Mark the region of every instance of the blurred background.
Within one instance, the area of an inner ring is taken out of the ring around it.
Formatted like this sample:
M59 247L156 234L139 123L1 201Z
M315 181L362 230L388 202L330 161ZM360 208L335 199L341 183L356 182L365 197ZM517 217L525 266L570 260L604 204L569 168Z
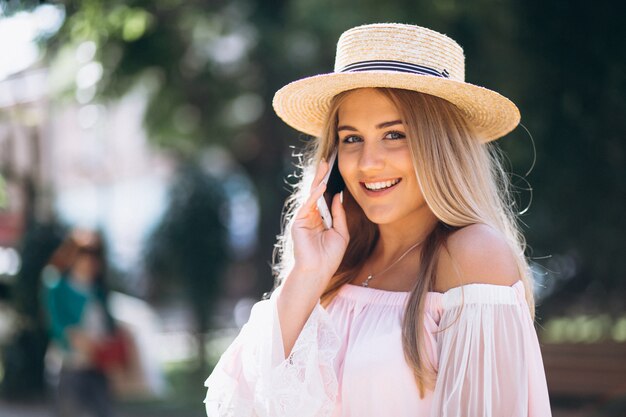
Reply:
M127 331L134 349L132 375L111 375L119 416L203 416L204 379L247 318L251 307L274 283L269 265L280 224L281 209L297 171L294 164L308 138L285 126L271 110L274 91L297 78L332 71L336 41L344 30L360 24L391 21L425 26L449 35L465 48L467 81L501 92L520 107L523 125L498 142L507 155L536 280L537 319L554 416L626 416L626 66L624 6L613 2L480 0L390 1L260 0L209 1L191 0L80 0L60 2L8 0L0 3L0 416L48 416L54 398L48 360L50 340L42 293L42 272L61 243L76 227L96 231L102 238L110 316Z

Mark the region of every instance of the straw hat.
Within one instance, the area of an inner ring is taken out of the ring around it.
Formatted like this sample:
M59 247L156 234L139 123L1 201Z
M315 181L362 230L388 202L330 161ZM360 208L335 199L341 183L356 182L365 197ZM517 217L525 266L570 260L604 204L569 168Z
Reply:
M433 30L413 25L388 23L358 26L341 34L337 45L334 72L308 77L292 82L275 93L273 106L278 116L295 129L314 136L319 136L332 98L343 91L365 87L387 87L418 91L442 98L456 105L469 123L475 128L481 142L488 142L504 136L516 127L520 120L519 110L509 99L491 90L465 82L464 54L462 48L452 39Z

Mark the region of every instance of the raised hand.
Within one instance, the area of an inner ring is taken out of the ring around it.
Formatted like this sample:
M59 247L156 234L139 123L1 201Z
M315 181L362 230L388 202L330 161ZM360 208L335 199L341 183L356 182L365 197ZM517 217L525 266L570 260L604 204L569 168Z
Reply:
M318 284L324 288L337 269L342 259L349 241L349 236L345 212L339 194L333 196L331 208L333 219L333 227L325 230L322 218L315 203L323 194L327 185L322 181L326 173L330 168L326 161L322 161L318 166L311 188L311 192L308 199L300 208L296 214L291 232L294 243L294 254L295 258L294 271L311 279L311 277L315 277Z
M345 212L339 195L333 196L331 211L333 218L333 228L325 229L322 218L317 208L316 202L324 193L326 186L322 181L330 165L323 160L318 166L309 197L296 213L291 232L294 244L294 252L295 260L294 267L285 280L282 290L278 297L277 305L285 357L289 355L304 325L342 260L349 241L349 237Z

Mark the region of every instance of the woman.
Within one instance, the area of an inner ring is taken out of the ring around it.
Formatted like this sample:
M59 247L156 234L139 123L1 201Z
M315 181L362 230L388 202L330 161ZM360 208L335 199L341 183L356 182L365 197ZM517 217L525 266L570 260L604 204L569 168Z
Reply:
M334 72L295 81L278 91L273 101L277 114L292 127L317 137L304 164L302 180L287 206L284 232L278 243L277 287L269 299L255 304L248 323L225 353L206 382L208 389L205 401L208 416L551 416L541 352L533 325L534 309L531 272L524 254L525 243L517 227L507 176L499 162L497 149L487 143L509 133L520 122L517 106L497 93L464 82L464 59L461 47L446 36L418 26L394 24L356 26L339 38ZM335 148L338 152L338 167L346 189L332 199L332 228L325 229L317 204L327 185L321 180L330 168L326 162Z
M111 404L112 400L106 370L124 365L126 352L108 309L104 282L105 268L105 259L101 240L98 234L84 230L75 230L55 253L43 273L44 289L44 308L48 318L52 343L47 357L50 370L57 373L57 414L61 417L81 416L86 411L95 416L104 417L112 415Z

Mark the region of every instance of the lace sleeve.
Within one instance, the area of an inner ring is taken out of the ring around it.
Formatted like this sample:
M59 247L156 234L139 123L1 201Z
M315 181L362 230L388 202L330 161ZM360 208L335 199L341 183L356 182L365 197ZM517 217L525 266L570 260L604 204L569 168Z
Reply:
M276 298L280 291L280 286L268 300L259 301L253 307L250 318L234 341L224 353L205 384L208 388L205 400L206 409L208 417L270 417L291 416L306 417L331 416L336 400L338 384L333 363L340 347L340 340L325 309L318 303L310 315L289 356L285 358L276 302Z

